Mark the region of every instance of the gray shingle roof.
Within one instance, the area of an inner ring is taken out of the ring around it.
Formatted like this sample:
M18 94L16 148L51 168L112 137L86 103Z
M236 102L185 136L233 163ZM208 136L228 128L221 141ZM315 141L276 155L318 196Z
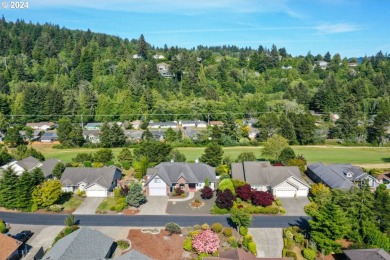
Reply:
M356 249L354 250L343 250L343 253L349 258L347 259L356 260L390 260L390 255L382 249Z
M155 175L157 175L166 183L170 186L175 183L182 177L189 183L201 183L205 182L206 178L211 182L215 182L216 178L215 172L215 168L210 166L203 163L194 163L172 162L163 162L153 168L147 168L147 175L152 176L149 180L145 185L146 185L152 180Z
M354 185L353 181L360 181L366 178L367 174L360 169L359 167L348 164L335 164L327 166L322 163L317 163L308 165L309 176L313 173L317 179L318 177L320 180L331 188L346 189L351 189ZM352 173L352 177L347 177L347 173Z
M57 135L56 131L52 131L54 132L46 132L41 136L41 140L54 140L58 139L58 135Z
M41 162L35 158L31 156L17 162L16 164L23 168L24 169L28 171L32 170L34 168L40 164L41 164Z
M309 185L302 179L299 168L295 166L270 166L270 162L244 162L242 163L232 163L231 167L232 171L232 178L242 180L252 185L269 186L274 187L285 181L292 176L304 184Z
M115 175L116 171L120 171L121 170L114 166L97 168L79 167L67 167L62 175L61 180L63 186L77 186L78 183L83 182L87 184L86 186L95 183L100 185L108 189L111 187L113 181L115 181Z
M57 163L61 162L64 163L61 160L53 158L47 160L41 163L43 164L40 167L42 170L44 174L45 178L51 175L54 168L57 164Z
M98 231L85 227L81 227L81 228L66 236L58 241L42 259L69 260L80 259L87 260L92 259L104 259L110 256L112 247L114 242L111 238L104 234Z
M145 255L134 249L133 249L126 253L115 259L118 260L149 260L153 259Z

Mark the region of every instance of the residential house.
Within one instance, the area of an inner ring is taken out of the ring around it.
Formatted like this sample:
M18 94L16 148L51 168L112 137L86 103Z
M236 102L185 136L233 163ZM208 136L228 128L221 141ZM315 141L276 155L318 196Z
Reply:
M198 120L194 121L182 120L183 121L179 121L179 125L184 128L189 127L205 128L207 127L207 123L204 121Z
M184 130L183 128L183 136L189 138L193 140L195 140L199 139L200 133L201 135L201 130L193 129L189 128L185 128Z
M44 133L43 134L40 139L42 143L48 143L58 141L59 138L56 131L48 131Z
M357 67L358 65L358 63L356 62L351 62L347 65L349 65L349 67Z
M291 69L294 67L290 66L283 65L282 68L282 69L287 70Z
M172 78L173 75L172 74L169 70L169 65L166 63L161 63L157 64L157 69L159 74L164 77L167 78Z
M46 131L54 128L55 127L55 123L51 122L40 122L36 123L27 123L26 126L29 127L30 127L35 130L41 130Z
M19 132L22 137L24 141L35 141L39 140L42 134L42 130L34 130L31 135L32 136L28 136L26 131L22 130L23 131L19 131Z
M137 142L141 141L143 132L145 131L141 130L125 130L124 133L127 139L128 140L133 142Z
M142 57L142 56L138 54L135 54L131 57L134 59L141 59Z
M379 184L383 184L386 185L387 189L390 189L390 173L386 173L376 176L377 181L378 179Z
M218 127L223 126L223 122L221 121L210 121L209 124L211 126L220 126Z
M232 163L231 168L232 178L244 181L250 184L252 188L261 191L268 191L277 197L304 197L308 195L310 187L302 178L299 168L295 166L271 166L269 162L244 162L240 163Z
M256 128L250 127L248 134L249 139L254 140L259 132L260 131Z
M50 158L52 159L48 159L41 163L41 165L39 166L42 170L44 174L45 178L52 178L53 176L52 177L53 170L58 163L63 163L64 165L64 162L60 160L55 158Z
M146 181L144 186L146 190L146 194L152 196L165 196L170 194L176 188L180 188L187 192L194 192L203 188L207 179L210 183L210 187L214 190L216 179L215 168L202 163L165 162L164 162L152 168L147 168Z
M133 129L137 130L140 129L143 122L140 120L135 120L130 123Z
M87 123L84 127L85 130L100 130L101 126L102 128L103 123Z
M28 157L19 161L13 161L1 167L2 170L7 169L8 167L12 167L10 168L13 169L16 175L19 176L25 171L29 171L29 172L34 169L42 166L42 163L34 157L30 156L31 157Z
M117 258L114 259L116 260L151 260L153 259L149 257L134 249L131 249L131 250Z
M257 119L251 118L249 119L245 119L242 121L244 126L251 126L255 125L258 121Z
M383 249L377 249L379 248L375 249L359 249L347 250L343 250L343 252L347 260L390 260L390 254L388 253Z
M0 259L7 260L12 260L21 259L21 256L19 252L19 248L21 247L23 243L7 235L0 233Z
M153 122L149 123L148 128L171 128L173 129L178 127L176 121L172 121L168 122Z
M363 171L360 167L354 166L350 164L339 164L325 165L322 163L308 164L306 173L314 182L319 183L323 183L331 188L340 189L350 189L355 186L360 184L365 180L371 188L375 189L380 183L373 176L369 175Z
M96 144L100 143L100 130L83 130L83 136L86 141L92 143L92 144Z
M73 260L96 259L107 259L111 257L115 250L116 246L112 238L100 232L87 227L80 227L79 229L66 236L61 239L46 253L42 259L46 260L75 259Z
M113 165L108 167L97 168L79 167L67 167L63 173L61 178L62 186L62 190L66 192L73 192L77 190L85 191L87 197L107 197L109 192L112 192L113 188L116 187L117 181L121 179L121 170Z

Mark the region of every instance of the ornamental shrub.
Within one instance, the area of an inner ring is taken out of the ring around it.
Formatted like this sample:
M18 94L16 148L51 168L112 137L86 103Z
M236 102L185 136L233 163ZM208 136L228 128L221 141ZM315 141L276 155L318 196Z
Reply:
M6 233L7 230L5 224L1 219L0 221L0 233Z
M212 230L208 229L201 232L200 234L196 235L193 239L193 248L199 253L206 253L211 254L215 252L219 249L219 239L217 234L212 231Z
M248 228L244 226L240 226L239 231L240 235L243 236L247 235L248 233Z
M121 164L123 168L123 169L128 170L130 169L131 165L129 162L125 161L121 163Z
M190 231L188 235L192 238L199 234L201 231L202 230L193 230L195 231Z
M113 190L114 196L115 198L119 198L124 197L121 191L121 188L116 188Z
M178 188L175 188L174 192L176 196L182 196L180 195L184 194L184 192L180 187L176 187Z
M222 232L225 237L231 237L233 234L233 229L228 227L224 227L226 228L223 228Z
M231 179L224 179L221 181L220 182L218 186L218 190L223 191L227 190L226 189L230 190L232 194L235 194L235 191L233 183Z
M205 186L201 191L201 198L204 199L210 199L212 198L214 194L213 195L213 191L209 186Z
M244 182L246 181L235 179L231 179L231 180L233 184L233 186L235 190L239 187L243 186L248 183Z
M250 200L252 196L252 192L251 185L249 184L245 184L242 186L240 186L236 188L236 192L237 196L238 197L244 201L248 201Z
M299 244L301 244L304 239L304 238L303 234L299 233L294 236L294 241Z
M201 229L204 230L206 230L210 228L208 224L206 223L205 223L201 225Z
M282 206L282 204L279 198L277 198L276 197L275 202L277 206Z
M256 244L252 241L248 243L248 247L247 247L250 252L254 255L256 256L257 255L257 251Z
M167 223L165 227L165 230L171 233L172 234L179 234L181 233L181 229L179 225L175 223L171 222L169 223Z
M293 235L291 231L290 230L286 230L284 233L284 235L287 239L292 240L293 240Z
M308 259L309 260L314 260L316 257L316 251L313 250L309 248L305 248L303 251L303 254L304 258Z
M125 250L130 247L130 246L129 242L128 242L124 240L119 240L116 242L118 246L121 250Z
M273 195L267 192L261 191L253 191L252 196L252 203L256 206L269 206L273 204L274 199Z
M222 209L220 208L216 205L214 205L211 211L212 214L226 214L230 211L227 209Z
M220 233L222 231L223 227L224 226L220 223L214 223L213 225L212 223L211 230L214 231L216 233Z
M233 205L233 201L237 200L236 199L236 198L230 189L226 189L222 191L218 191L217 196L216 203L218 207L222 209L226 209L230 210L231 209Z
M192 239L191 237L187 237L184 241L183 245L183 249L186 251L192 251L193 247L192 246Z

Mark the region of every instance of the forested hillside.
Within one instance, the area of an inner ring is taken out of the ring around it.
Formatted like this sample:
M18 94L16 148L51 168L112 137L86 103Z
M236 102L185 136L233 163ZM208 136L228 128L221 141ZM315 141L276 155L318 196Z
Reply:
M147 43L142 35L138 40L130 40L89 31L70 30L49 24L39 25L21 21L7 22L4 17L0 21L0 128L5 129L9 123L23 123L29 121L52 120L57 121L64 115L70 116L74 122L80 122L82 114L84 122L144 119L151 119L160 121L186 119L225 120L227 111L230 119L259 118L259 128L272 132L272 122L282 129L291 124L295 129L307 125L306 129L301 129L298 144L314 143L329 137L346 139L352 142L369 142L379 144L384 142L385 132L390 116L390 56L379 51L373 57L365 57L359 64L356 57L343 58L337 53L312 54L308 52L306 56L292 57L285 48L278 48L274 45L269 49L262 46L256 49L231 46L211 47L202 46L189 50L177 47L156 48ZM314 126L315 120L308 110L324 113L325 124ZM173 77L163 77L157 70L157 63L166 63ZM327 123L330 112L339 114L340 118L335 124ZM163 59L152 58L155 54L162 55Z

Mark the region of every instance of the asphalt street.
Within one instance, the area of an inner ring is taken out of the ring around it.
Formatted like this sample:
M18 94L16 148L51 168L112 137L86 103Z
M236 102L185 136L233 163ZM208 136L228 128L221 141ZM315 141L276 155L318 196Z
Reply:
M78 224L82 226L125 226L148 227L159 227L164 226L169 222L174 222L182 226L193 226L191 225L206 223L211 224L217 222L219 222L224 225L229 225L228 215L220 216L200 216L160 215L79 215L75 215L75 219L79 222ZM16 224L43 225L64 225L64 221L67 215L59 214L58 215L52 214L18 213L8 212L0 212L0 218L7 222ZM254 216L251 228L280 228L287 227L291 225L298 225L303 226L307 225L308 216Z

